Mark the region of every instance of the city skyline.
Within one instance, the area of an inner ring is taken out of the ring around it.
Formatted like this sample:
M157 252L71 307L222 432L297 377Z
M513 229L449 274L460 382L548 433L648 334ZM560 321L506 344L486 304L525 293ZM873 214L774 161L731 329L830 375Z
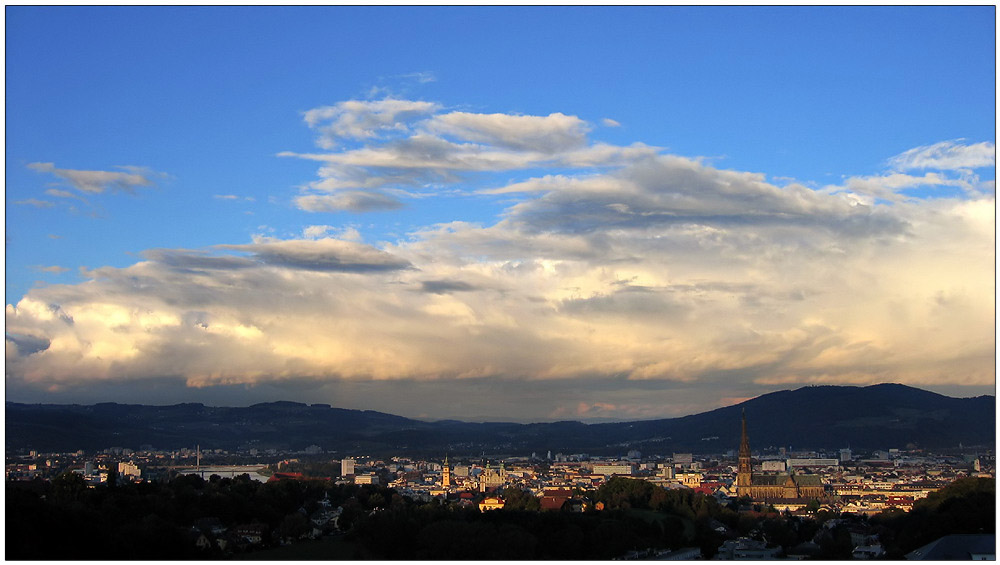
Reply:
M534 421L654 419L698 413L769 392L816 384L855 385L897 382L956 397L995 393L995 114L994 7L465 7L171 7L21 7L7 7L6 400L20 402L244 405L284 399L434 419Z

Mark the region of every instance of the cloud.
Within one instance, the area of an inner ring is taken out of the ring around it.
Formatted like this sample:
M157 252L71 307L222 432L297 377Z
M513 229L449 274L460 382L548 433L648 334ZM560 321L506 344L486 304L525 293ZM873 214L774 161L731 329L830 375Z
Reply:
M403 205L399 195L389 196L395 191L416 189L424 196L448 192L450 186L475 184L475 177L487 177L503 171L517 171L543 167L599 168L620 167L657 154L660 149L640 144L625 147L589 142L590 124L576 116L555 112L544 116L456 111L444 112L442 106L434 103L387 98L373 101L348 101L308 111L305 115L306 123L321 134L316 144L327 152L314 153L283 151L278 155L322 162L317 180L309 183L295 200L296 207L309 211L340 211L363 212L397 208Z
M24 355L29 356L45 350L50 346L50 342L47 338L28 335L9 334L5 334L5 344L9 354L16 356Z
M49 189L45 191L46 196L47 195L59 198L68 198L86 201L83 197L77 194L73 193L69 191L57 189Z
M25 205L32 206L38 208L51 208L55 206L55 203L48 201L40 200L32 198L22 200L16 201L15 200L14 204L19 205Z
M991 142L981 142L967 145L961 139L939 142L934 144L913 148L893 157L888 160L889 167L897 171L919 170L926 169L945 170L972 169L995 166L995 144Z
M439 107L435 103L387 98L382 100L372 101L351 100L310 110L304 113L304 120L310 127L319 131L320 136L317 140L318 146L329 149L336 147L345 141L371 139L387 133L402 132L408 129L407 122L434 112Z
M436 294L449 294L455 292L469 292L479 290L474 285L461 281L437 280L423 281L420 283L423 291Z
M419 84L424 84L437 81L436 74L430 71L423 71L419 72L408 73L399 75L400 78L416 80Z
M410 262L365 244L328 238L313 240L278 240L263 238L252 244L236 245L219 245L218 248L249 253L260 262L268 265L313 271L336 272L354 272L393 271L410 267Z
M38 172L51 174L65 181L74 188L85 193L95 194L102 193L108 190L134 193L136 188L154 185L153 177L162 175L144 168L129 166L119 167L125 172L111 171L63 169L56 168L54 164L49 162L37 162L26 165L31 169Z
M534 116L499 114L477 114L465 112L452 112L447 114L437 115L423 123L422 127L431 133L455 137L460 139L514 150L553 153L584 146L589 128L587 123L575 116L568 116L561 113L554 113L544 117Z
M64 267L58 266L34 266L31 268L38 271L45 272L55 274L61 274L70 270L70 269Z
M602 119L602 124L606 127L615 127L613 128L621 127L621 124L615 120L609 118L606 118Z
M307 239L320 239L332 235L337 239L353 241L362 241L362 234L355 227L346 227L340 228L327 225L313 225L306 227L303 231L303 237Z
M222 243L202 249L151 249L132 265L84 270L85 283L36 287L6 309L7 333L35 340L7 342L8 390L23 391L99 386L139 379L169 379L205 391L310 389L309 399L340 402L348 395L361 407L408 413L416 402L438 402L443 417L529 419L538 417L653 418L715 407L705 391L726 390L727 398L748 397L796 384L901 382L917 386L992 386L995 382L995 198L984 182L963 172L893 170L817 189L793 181L774 185L763 173L720 169L696 158L671 155L646 145L614 146L588 140L582 121L569 115L523 116L447 112L440 107L393 102L337 106L314 115L316 127L353 146L302 156L322 163L318 179L295 198L300 209L319 212L384 210L403 206L403 199L450 191L500 204L499 219L477 224L464 219L418 228L396 242L368 246L355 226L304 225L293 239L259 237L248 243ZM935 198L907 194L914 186L957 188L954 193Z
M611 229L649 229L673 226L707 226L732 230L747 226L764 226L793 228L797 226L821 226L843 235L866 236L899 232L904 226L898 219L867 207L861 207L844 195L827 196L799 185L779 187L766 183L761 175L715 169L681 157L663 156L646 159L612 174L585 178L549 176L520 183L494 192L505 192L517 190L544 191L544 195L513 206L508 212L508 217L534 230L568 233L596 232Z
M340 211L365 212L395 210L405 206L402 202L395 198L386 194L375 192L353 191L345 191L330 195L305 195L296 197L295 202L298 208L311 212L336 212Z

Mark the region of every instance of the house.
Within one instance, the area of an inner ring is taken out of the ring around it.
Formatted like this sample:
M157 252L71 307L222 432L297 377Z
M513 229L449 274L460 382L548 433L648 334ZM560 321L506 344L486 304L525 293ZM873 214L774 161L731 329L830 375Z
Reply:
M566 503L572 498L572 491L569 489L545 489L540 499L540 510L561 510Z
M486 512L484 511L491 510L501 509L505 506L505 501L499 497L486 497L478 505L481 512Z
M194 526L197 530L215 537L225 534L227 527L216 517L204 517L195 521Z
M236 538L250 544L254 545L259 544L263 541L267 528L266 524L257 523L240 525L233 528L233 533Z
M206 550L212 547L212 543L210 539L204 533L198 532L195 541L195 545L198 549L202 550Z
M872 545L864 545L855 547L852 553L852 559L858 560L867 559L877 559L884 555L885 551L881 544L874 544Z
M654 560L674 560L683 561L698 560L702 559L701 549L697 547L688 547L666 552L658 553L654 558Z
M742 537L735 540L727 540L719 548L715 559L726 560L775 560L781 553L781 548L777 547L767 548L765 542Z
M956 534L942 537L905 555L906 560L995 560L996 538L995 534Z

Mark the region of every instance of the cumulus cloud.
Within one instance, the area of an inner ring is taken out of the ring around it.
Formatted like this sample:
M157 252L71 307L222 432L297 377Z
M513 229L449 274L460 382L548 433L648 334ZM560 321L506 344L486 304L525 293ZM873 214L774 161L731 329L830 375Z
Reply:
M344 141L375 138L386 133L407 131L408 127L407 123L417 118L428 115L438 109L438 105L430 102L402 100L387 98L382 100L370 101L352 100L309 110L304 115L305 122L320 133L317 143L321 147L329 149L338 146Z
M134 193L137 188L155 185L153 179L160 174L141 167L127 166L118 167L124 171L78 170L56 168L53 162L37 162L26 165L31 169L38 172L51 174L61 179L77 190L85 193L96 194L108 191L122 191L130 193Z
M556 112L544 116L515 114L446 111L434 103L387 98L373 101L347 101L305 112L306 123L321 134L316 144L326 152L280 152L279 156L301 158L322 162L317 179L305 186L294 202L300 209L316 212L350 211L355 212L375 211L402 207L404 197L393 193L402 189L421 189L424 196L467 182L474 176L488 176L504 171L518 171L549 166L594 169L625 166L637 160L657 155L659 149L641 144L623 147L589 141L590 124L579 117ZM347 141L362 143L348 146Z
M353 241L362 241L362 234L354 227L338 227L326 225L312 225L306 227L303 231L303 237L307 239L318 239L325 238L331 235L337 239Z
M587 132L590 128L584 121L575 116L568 116L561 113L554 113L547 116L536 116L497 114L477 114L465 112L452 112L447 114L435 116L423 124L428 131L461 139L510 149L551 153L579 147L585 145Z
M365 244L329 238L313 240L278 240L266 238L261 238L251 244L237 245L218 245L219 248L249 253L260 262L269 265L314 271L347 272L391 271L411 267L408 261Z
M535 176L469 183L475 194L507 197L499 220L483 224L460 221L424 227L393 243L366 245L355 227L309 224L298 239L258 238L248 243L224 243L205 249L153 249L130 267L84 270L85 284L36 287L6 311L8 386L20 391L169 376L192 387L313 386L334 398L356 393L360 406L406 413L403 405L373 405L374 397L429 401L459 390L473 393L454 416L481 418L486 412L507 418L650 418L676 415L678 398L686 411L712 408L703 391L724 389L730 397L754 396L778 386L896 381L916 385L994 385L994 195L953 183L984 183L941 171L903 172L845 179L842 185L817 189L793 182L777 186L760 173L726 170L646 146L612 147L585 141L577 119L523 121L487 114L435 122L439 107L415 107L407 120L397 119L405 105L332 109L315 123L339 124L341 138L368 140L372 145L310 156L335 169L340 186L309 189L297 199L300 208L319 211L381 209L402 204L386 184L350 188L369 171L376 177L465 184L462 174L554 167ZM962 188L957 194L939 198L895 197L903 190L928 183ZM516 401L498 394L512 388L520 391ZM505 139L522 130L523 144Z

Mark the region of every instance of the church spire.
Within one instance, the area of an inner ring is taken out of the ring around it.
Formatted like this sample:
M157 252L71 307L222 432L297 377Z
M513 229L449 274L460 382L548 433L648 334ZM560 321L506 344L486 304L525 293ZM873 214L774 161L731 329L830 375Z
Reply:
M747 428L745 409L745 407L742 412L741 441L739 451L739 455L741 458L745 456L749 458L750 456L750 449Z
M737 479L736 483L738 496L744 496L749 495L752 482L752 461L746 422L745 407L742 414L740 448L739 446L738 460Z

